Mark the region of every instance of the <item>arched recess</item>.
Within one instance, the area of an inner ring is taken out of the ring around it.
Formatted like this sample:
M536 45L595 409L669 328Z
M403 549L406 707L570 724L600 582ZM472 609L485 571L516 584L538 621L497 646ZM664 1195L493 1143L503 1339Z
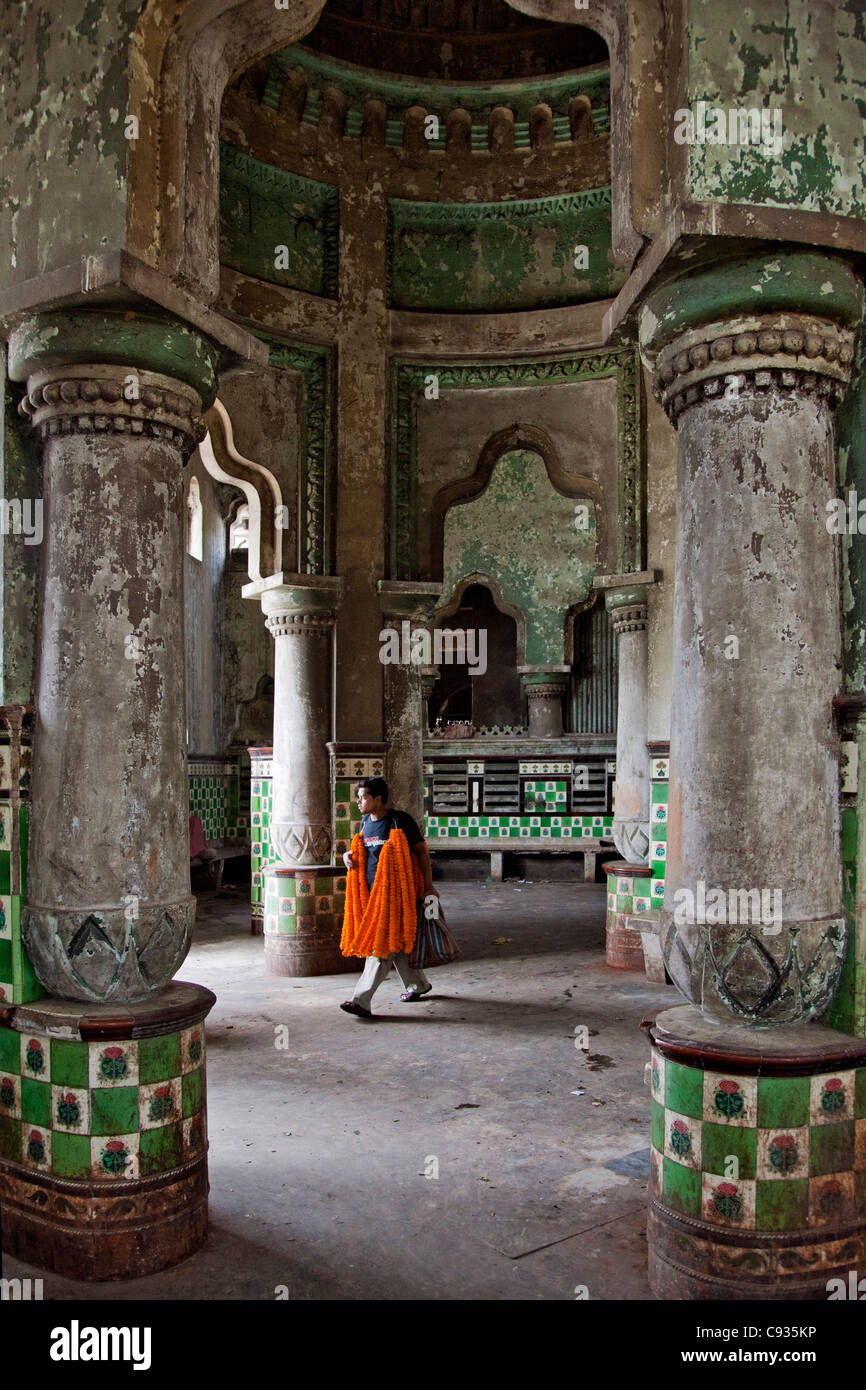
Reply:
M448 602L436 610L430 621L430 627L442 626L445 620L455 615L461 607L465 591L475 585L482 585L490 591L494 604L498 611L513 619L516 623L518 664L525 664L526 625L524 616L520 608L506 601L499 584L491 575L484 573L475 573L462 578L455 587Z
M597 31L607 43L611 69L611 166L614 257L618 263L630 268L640 251L645 237L654 237L660 232L665 192L665 129L672 129L665 102L678 75L665 67L666 28L662 0L588 0L577 9L574 0L505 0L510 7L526 15L550 21L574 24Z
M491 436L483 448L475 471L470 477L450 483L435 496L431 510L431 578L436 581L443 579L445 518L450 507L471 501L486 489L498 460L504 454L516 449L530 450L542 457L551 484L556 491L567 497L591 499L595 506L597 537L597 553L600 564L607 555L607 527L602 486L597 481L584 474L568 473L564 470L556 447L546 432L531 424L516 422Z
M233 76L267 53L301 39L316 25L326 0L287 0L289 8L278 7L274 0L147 0L137 25L130 49L128 114L138 117L138 137L129 141L127 168L127 249L209 303L219 289L218 164L220 107L225 87Z

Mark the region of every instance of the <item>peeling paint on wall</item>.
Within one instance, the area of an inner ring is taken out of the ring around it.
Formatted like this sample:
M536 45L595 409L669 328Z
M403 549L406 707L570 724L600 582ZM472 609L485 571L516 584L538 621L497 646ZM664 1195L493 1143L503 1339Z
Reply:
M866 37L860 0L837 5L816 4L811 0L776 0L744 5L736 0L689 0L689 102L693 110L699 100L727 110L766 109L780 110L783 135L780 159L765 145L690 144L689 151L689 182L694 200L746 202L861 217L866 215Z
M564 664L564 628L567 609L589 595L596 566L596 522L593 501L565 497L553 488L541 455L525 449L506 453L497 461L486 490L468 503L453 507L445 519L444 595L450 595L460 580L473 573L488 574L499 584L504 600L521 611L526 621L526 664L555 667Z

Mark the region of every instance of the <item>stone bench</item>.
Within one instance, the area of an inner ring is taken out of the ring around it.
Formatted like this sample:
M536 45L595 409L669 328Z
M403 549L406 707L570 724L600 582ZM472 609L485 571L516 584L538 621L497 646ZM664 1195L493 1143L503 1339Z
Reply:
M601 837L565 840L559 839L519 838L497 839L481 838L450 838L444 841L428 839L427 843L432 857L438 851L449 852L453 850L490 854L490 877L493 882L503 881L504 857L505 853L522 854L540 853L565 854L582 854L584 863L584 880L594 883L596 862L599 855L610 856L612 845L610 841L604 842Z
M190 868L205 867L211 879L212 886L216 892L221 888L225 863L227 860L245 856L249 857L251 852L250 841L224 839L207 842L207 855L198 855L190 860Z

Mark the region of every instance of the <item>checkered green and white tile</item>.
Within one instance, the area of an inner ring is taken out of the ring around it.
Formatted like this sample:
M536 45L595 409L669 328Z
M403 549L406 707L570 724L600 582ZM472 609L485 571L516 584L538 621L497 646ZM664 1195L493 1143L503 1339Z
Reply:
M664 899L667 845L667 827L668 819L670 758L651 758L651 779L650 832L649 863L652 868L653 874L650 890L653 907L661 907Z
M527 780L523 785L523 811L529 813L545 812L552 814L562 813L566 807L568 783L566 779Z
M653 1049L651 1067L652 1121L652 1185L656 1198L675 1212L723 1226L741 1229L787 1231L834 1224L866 1217L866 1067L801 1077L753 1077L707 1071L674 1062Z
M201 818L206 840L233 839L245 839L249 832L248 818L241 808L241 770L240 759L228 759L210 762L192 758L189 763L189 813Z
M12 787L12 733L0 727L0 1003L20 1004L33 1001L43 996L45 991L37 979L24 946L21 934L21 911L26 898L29 838L29 801L31 748L27 731L23 732L19 747L20 772L17 787ZM13 830L17 817L18 843L16 848Z
M264 931L265 936L296 935L312 925L310 919L315 917L342 918L345 904L346 875L319 875L297 871L291 874L265 874Z
M575 839L610 838L613 815L558 815L521 813L513 815L427 815L426 820L426 835L431 844L445 840L469 839L492 840L548 839L559 840Z
M0 1157L14 1164L66 1178L94 1181L131 1179L164 1172L204 1152L206 1145L205 1037L203 1024L156 1037L110 1042L59 1038L53 1035L0 1028Z

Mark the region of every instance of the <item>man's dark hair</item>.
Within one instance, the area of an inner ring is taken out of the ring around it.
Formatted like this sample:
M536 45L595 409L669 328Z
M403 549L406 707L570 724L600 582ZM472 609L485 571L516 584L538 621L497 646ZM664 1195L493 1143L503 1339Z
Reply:
M386 804L389 796L389 790L388 785L384 778L375 776L374 777L361 779L357 784L356 791L364 787L373 799L379 797Z

